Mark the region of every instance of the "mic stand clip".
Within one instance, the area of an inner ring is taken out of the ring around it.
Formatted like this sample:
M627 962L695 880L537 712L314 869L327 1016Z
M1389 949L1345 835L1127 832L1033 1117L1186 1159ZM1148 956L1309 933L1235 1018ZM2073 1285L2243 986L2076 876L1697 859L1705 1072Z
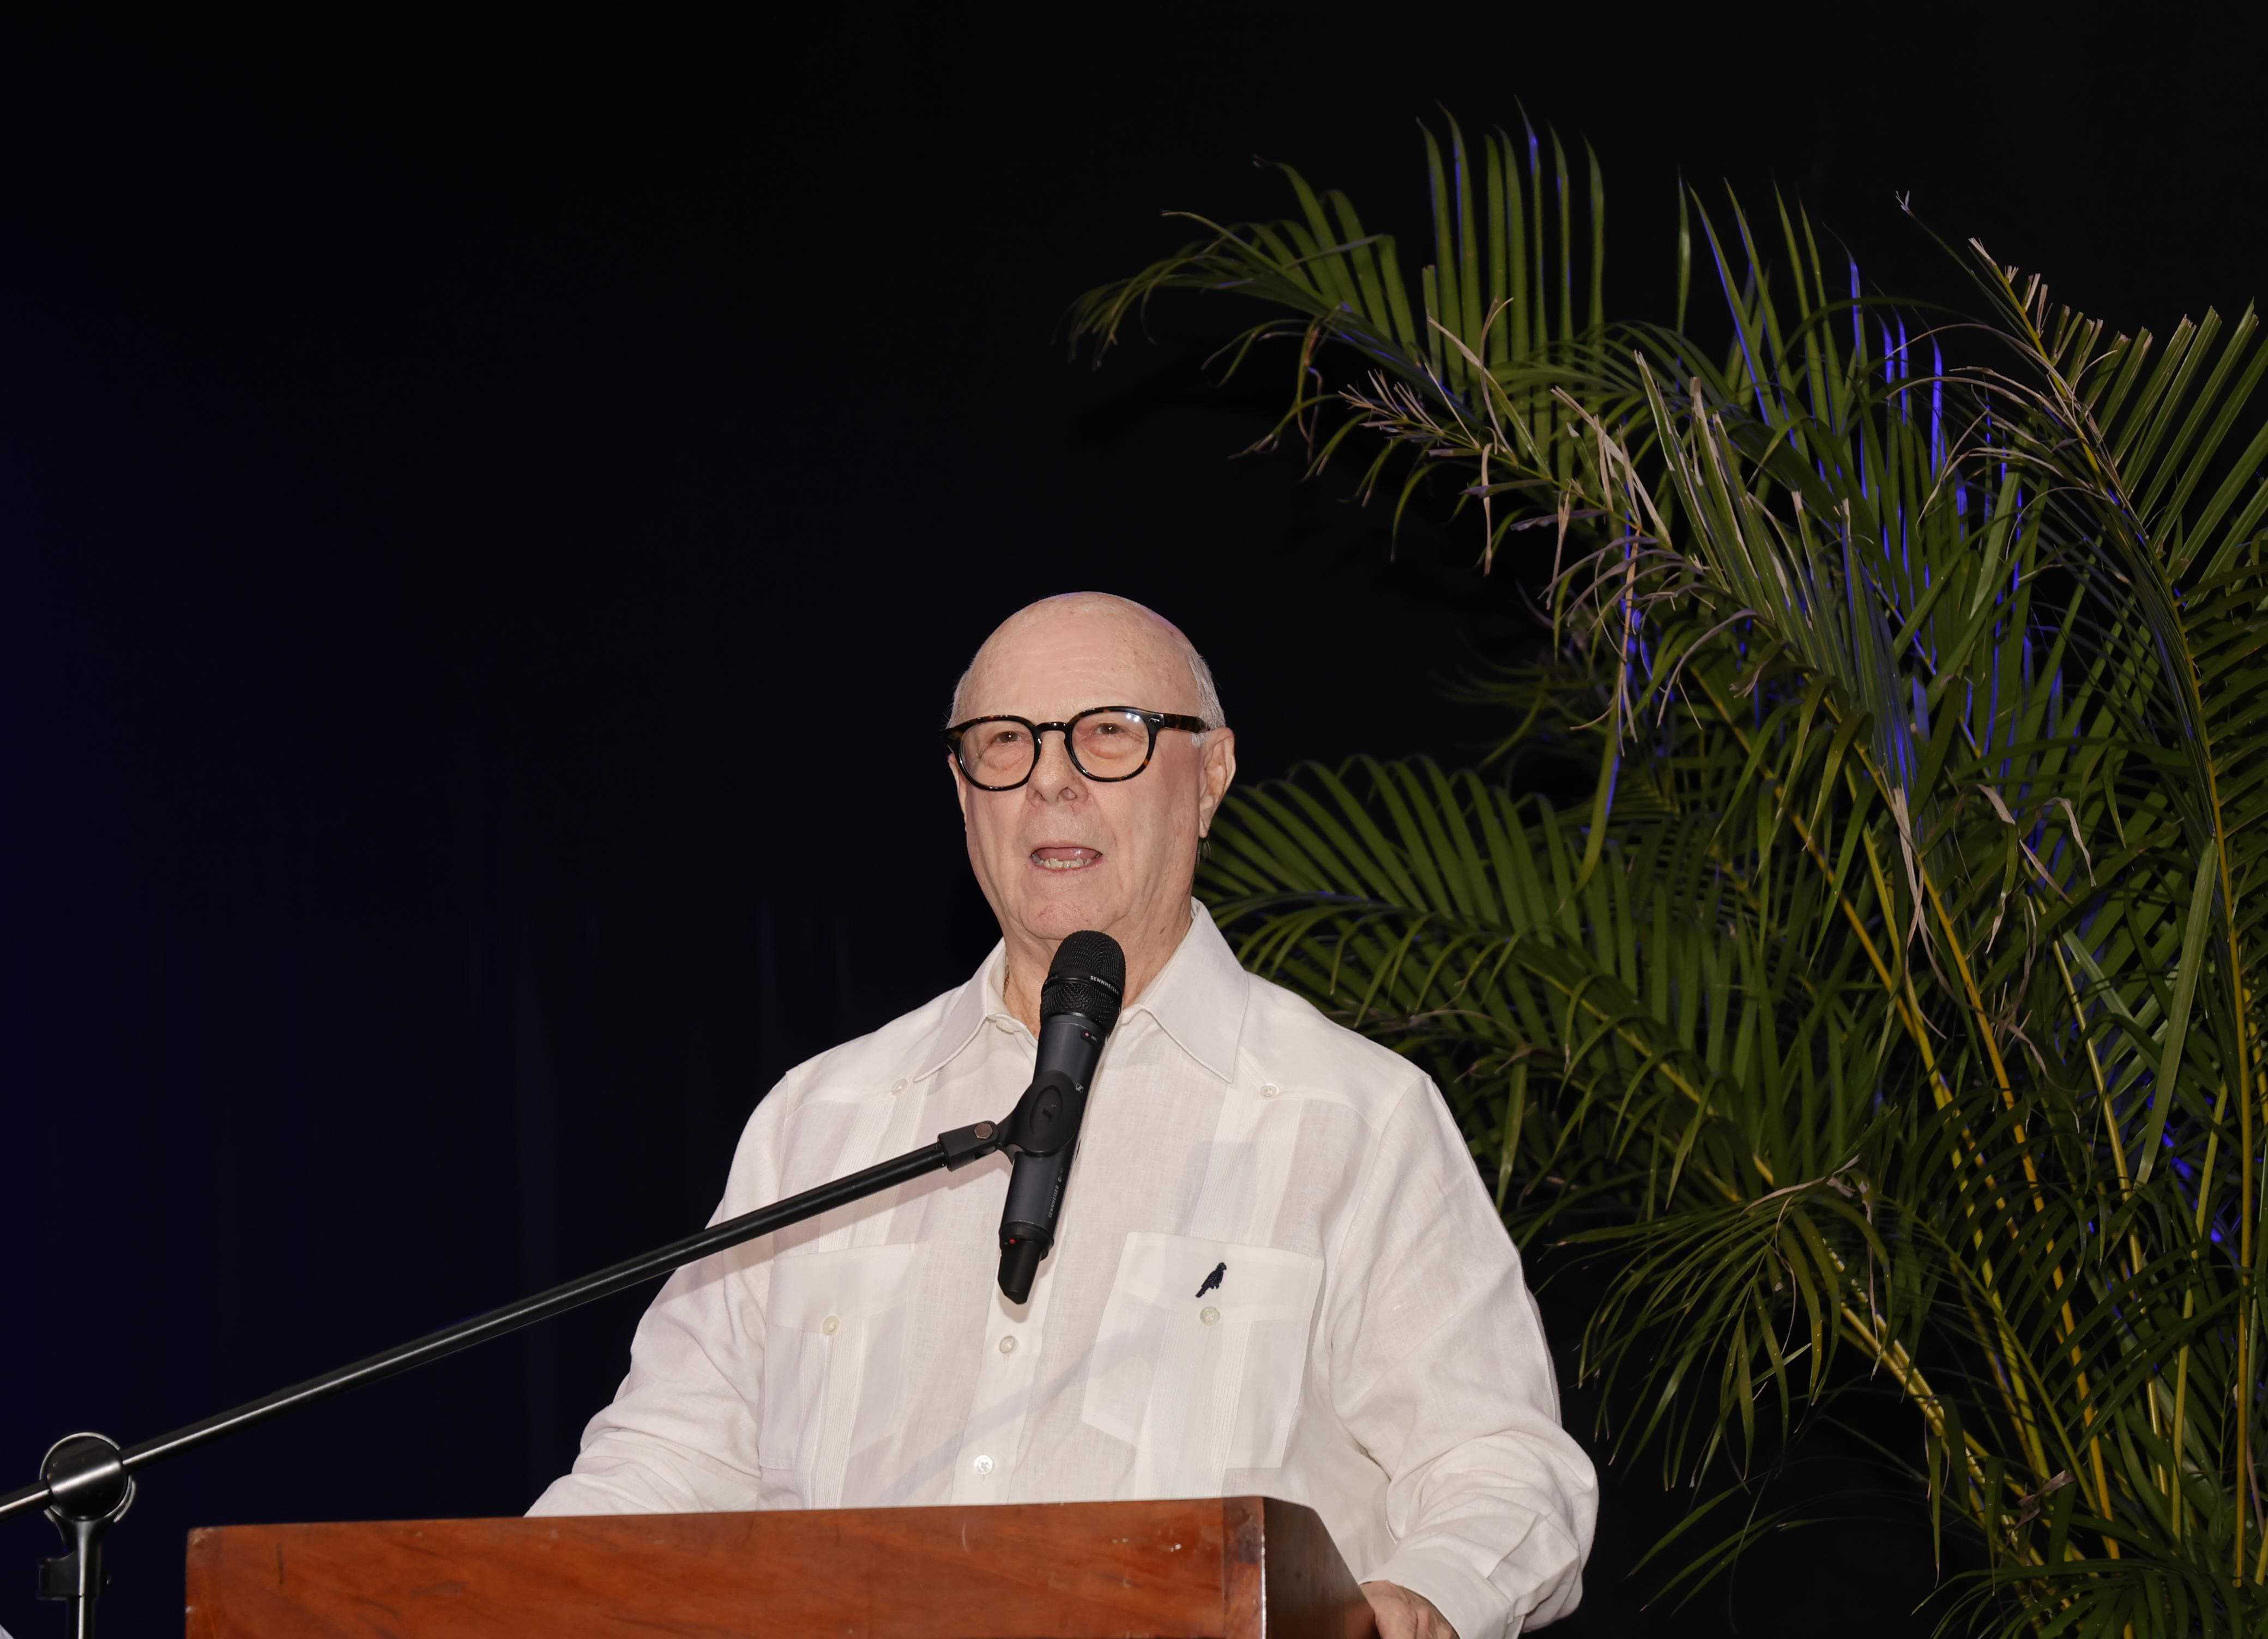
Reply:
M108 1579L102 1562L103 1542L109 1526L123 1517L134 1499L136 1483L122 1464L121 1447L102 1435L80 1432L56 1442L44 1457L40 1475L49 1496L45 1512L64 1540L65 1552L41 1562L39 1597L44 1600L72 1602L76 1639L91 1639L94 1604Z

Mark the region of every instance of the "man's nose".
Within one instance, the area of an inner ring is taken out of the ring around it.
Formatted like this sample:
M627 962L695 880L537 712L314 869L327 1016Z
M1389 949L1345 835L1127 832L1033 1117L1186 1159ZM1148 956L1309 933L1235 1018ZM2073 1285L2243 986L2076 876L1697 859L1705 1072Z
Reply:
M1070 754L1068 731L1052 730L1040 734L1035 766L1026 788L1042 800L1055 800L1057 797L1084 794L1084 778Z

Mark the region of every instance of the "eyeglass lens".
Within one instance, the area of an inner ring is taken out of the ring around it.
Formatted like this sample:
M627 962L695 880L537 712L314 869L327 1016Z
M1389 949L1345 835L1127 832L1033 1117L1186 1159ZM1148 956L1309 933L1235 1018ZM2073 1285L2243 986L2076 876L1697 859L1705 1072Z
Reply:
M1072 720L1068 737L1072 761L1083 773L1099 779L1123 778L1140 769L1149 752L1150 726L1135 712L1104 710L1084 713ZM993 718L973 723L961 736L958 751L964 768L977 783L989 786L1010 785L1027 777L1036 763L1036 746L1028 725L1014 719Z

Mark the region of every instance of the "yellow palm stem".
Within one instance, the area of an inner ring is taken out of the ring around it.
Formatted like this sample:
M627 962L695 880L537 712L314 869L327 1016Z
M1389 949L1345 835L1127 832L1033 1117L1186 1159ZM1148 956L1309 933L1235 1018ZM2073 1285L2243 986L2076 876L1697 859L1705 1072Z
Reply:
M2012 1085L1974 975L1932 874L1924 864L1917 868L1962 986L1966 999L2005 1106L2013 1113L2015 1104ZM2088 1376L2080 1363L2085 1356L2074 1341L2078 1327L2068 1296L2059 1303L2058 1312L2076 1372L2083 1428L2091 1430L2094 1422L2093 1399ZM2011 1123L2036 1214L2045 1215L2045 1203L2022 1122L2018 1118ZM2090 1432L2088 1437L2096 1482L2098 1507L2104 1518L2110 1516L2108 1482L2098 1437ZM2051 1283L2059 1294L2066 1284L2052 1234L2048 1238Z
M2103 1114L2106 1139L2113 1158L2122 1205L2132 1201L2132 1180L2102 1066L2092 1036L2086 1032L2083 1011L2060 937L2051 945L2074 1019L2078 1024L2092 1084ZM2090 1439L2101 1511L2105 1519L2110 1517L2108 1485L2098 1437ZM2138 1280L2143 1261L2138 1234L2129 1229L2127 1277ZM2162 1439L2163 1434L2155 1393L2146 1398L2154 1436ZM2168 1484L2161 1465L2151 1465L2154 1481L2162 1488ZM2121 1556L2116 1539L2105 1538L2105 1546L2113 1558ZM2091 1426L2094 1416L2091 1400L2082 1412Z

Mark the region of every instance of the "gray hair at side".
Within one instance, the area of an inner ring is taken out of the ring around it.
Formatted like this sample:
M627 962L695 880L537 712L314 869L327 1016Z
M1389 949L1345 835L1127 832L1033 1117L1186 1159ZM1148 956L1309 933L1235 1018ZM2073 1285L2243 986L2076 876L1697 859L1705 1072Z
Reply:
M1226 714L1211 666L1179 628L1131 600L1112 598L1108 600L1128 605L1154 617L1171 632L1196 683L1199 699L1198 715L1207 726L1207 732L1226 725ZM981 644L977 656L974 656L955 684L945 723L947 727L962 720L963 703L969 681L983 650ZM1198 734L1196 738L1201 744L1206 734Z

